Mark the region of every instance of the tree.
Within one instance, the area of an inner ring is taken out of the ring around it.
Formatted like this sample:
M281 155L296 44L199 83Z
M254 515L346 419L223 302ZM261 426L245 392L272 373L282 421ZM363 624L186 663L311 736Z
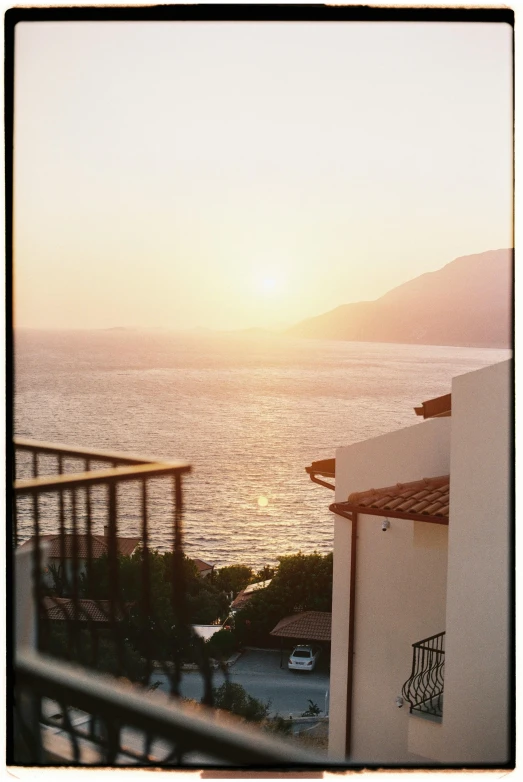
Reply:
M308 706L307 710L302 713L301 717L318 716L321 712L321 710L317 704L310 699L308 699L309 706Z
M238 643L263 643L274 626L283 618L291 614L310 610L323 611L331 611L332 599L332 569L333 561L332 554L324 555L317 553L306 555L301 553L285 556L280 559L278 568L269 586L262 590L254 592L248 603L236 614L234 630Z
M183 592L178 600L185 602L188 622L194 624L210 624L226 616L228 609L228 598L210 579L201 579L193 561L184 555L182 562L182 572L180 582ZM152 616L163 616L172 624L175 619L173 612L173 554L169 552L162 554L155 550L149 550L147 555L148 585ZM145 559L144 549L140 548L130 556L119 556L117 562L118 600L124 604L142 605L144 596L143 588ZM92 562L92 576L90 580L88 572L81 574L80 591L83 597L98 599L109 599L111 591L111 576L109 559L106 554Z
M271 703L270 701L264 702L253 697L239 684L226 681L222 686L213 689L214 704L216 708L224 709L233 713L249 721L260 722L268 717Z
M98 629L95 635L85 628L79 629L74 635L66 622L52 621L50 624L48 640L48 653L59 658L70 660L89 668L93 668L99 672L122 676L133 682L138 683L144 686L148 685L148 675L146 662L132 646L123 639L121 646L121 658L118 653L118 643L114 636L109 630Z
M220 661L228 659L235 649L237 645L236 639L234 633L229 630L223 629L214 634L207 643L207 646L210 656Z
M253 569L244 565L229 565L221 568L213 573L211 578L217 589L228 594L232 592L234 597L250 583L253 581Z
M187 557L170 552L164 553L148 549L147 556L143 548L139 548L130 556L117 556L117 607L124 617L119 624L129 642L142 655L151 659L166 661L193 661L200 651L192 636L190 624L211 624L228 614L228 598L210 580L201 578L193 561ZM80 580L81 597L97 599L110 599L113 576L108 556L105 555L91 562L91 572L83 573ZM145 603L144 584L145 576L148 584L148 601ZM177 555L179 564L175 565Z
M52 586L46 588L46 592L57 597L64 597L67 591L67 585L62 566L49 563L48 568L50 574L53 582Z
M276 571L276 568L266 565L255 573L252 582L259 582L266 581L272 579Z

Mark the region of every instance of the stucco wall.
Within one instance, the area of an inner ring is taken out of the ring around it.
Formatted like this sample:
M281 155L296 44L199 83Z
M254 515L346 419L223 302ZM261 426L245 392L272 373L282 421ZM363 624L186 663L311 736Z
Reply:
M355 618L355 640L351 760L364 763L390 763L415 761L408 751L408 708L398 709L394 701L410 673L412 643L445 629L445 608L448 529L440 525L391 519L390 529L382 533L380 517L360 515L359 526ZM449 473L451 418L443 418L426 421L404 429L336 450L336 501L346 500L349 493ZM329 753L334 758L345 758L345 744L350 568L350 521L336 516L335 522L334 551L333 640L332 645Z
M452 422L450 514L444 712L443 720L445 760L458 763L502 763L507 759L509 731L508 727L509 691L510 572L511 518L510 508L511 440L509 413L511 404L510 370L511 362L503 362L454 379L452 386Z

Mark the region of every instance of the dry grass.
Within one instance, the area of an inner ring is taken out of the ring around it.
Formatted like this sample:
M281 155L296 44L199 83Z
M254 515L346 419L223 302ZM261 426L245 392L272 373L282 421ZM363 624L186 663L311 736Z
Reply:
M319 754L327 754L328 748L328 722L322 722L311 729L290 737L297 745L310 750Z

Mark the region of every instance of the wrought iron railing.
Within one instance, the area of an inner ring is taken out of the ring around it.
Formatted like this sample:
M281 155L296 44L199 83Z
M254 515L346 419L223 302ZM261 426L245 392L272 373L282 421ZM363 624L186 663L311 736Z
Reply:
M13 740L9 750L10 762L22 764L75 763L80 764L177 766L242 765L273 766L288 763L311 767L320 761L279 739L232 724L225 725L213 706L212 670L203 640L193 636L188 610L182 534L182 478L191 468L186 462L163 462L131 456L17 439L15 443L15 471L13 529L16 578L14 606L16 646L14 659ZM170 520L164 530L169 540L169 551L164 553L161 610L153 596L153 561L158 555L150 546L152 509L158 513L158 504ZM124 574L119 529L131 519L141 543L131 558L139 563L140 584L132 584L134 599L126 602L123 586ZM179 693L183 664L189 653L197 664L204 684L203 706L185 704ZM61 598L50 590L45 571L50 552L61 571ZM170 694L150 692L152 670L163 672ZM105 592L100 592L99 544L104 548ZM93 619L93 603L104 621ZM62 610L62 621L56 622L57 610Z
M402 693L404 698L410 705L410 712L417 712L442 718L443 708L444 668L445 651L444 647L445 637L445 631L413 644L413 659L411 677L404 683Z
M251 730L236 724L232 718L202 707L197 710L157 692L145 694L97 674L65 664L57 665L56 661L43 655L25 651L17 655L16 663L19 746L26 755L31 747L30 757L22 756L22 761L38 765L67 764L116 766L191 767L203 768L221 766L268 767L285 765L320 766L318 759L293 747L287 742L264 735L259 729Z

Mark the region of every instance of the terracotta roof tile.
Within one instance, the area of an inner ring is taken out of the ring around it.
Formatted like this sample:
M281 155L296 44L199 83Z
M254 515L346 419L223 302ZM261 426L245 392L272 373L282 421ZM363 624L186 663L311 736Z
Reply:
M199 573L214 569L214 565L208 563L200 559L196 558L192 559L197 568Z
M370 512L374 509L384 512L389 512L391 516L395 513L430 516L448 520L450 475L446 475L433 478L428 478L403 484L399 483L393 486L383 488L351 493L345 503L336 503L331 507L336 513L336 508L343 509Z
M231 609L237 610L247 604L251 598L254 592L251 592L246 594L245 590L241 590L238 594L234 600L231 604Z
M310 640L327 641L331 641L331 630L332 614L329 612L309 611L286 617L277 624L270 634L275 636Z
M91 535L91 542L92 556L95 560L108 553L108 538L102 535ZM140 542L140 538L136 537L117 537L117 545L119 554L126 556L130 556L138 546ZM61 550L60 535L48 534L40 536L40 540L49 542L48 558L61 558ZM88 535L82 534L76 535L77 555L79 559L88 559ZM66 534L64 537L64 542L65 558L73 558L73 534ZM35 538L31 538L21 545L26 546L32 542Z
M110 622L110 601L104 600L78 599L78 620L84 622L90 621L97 622ZM53 597L44 597L43 605L50 620L67 621L75 619L75 611L73 599ZM116 619L121 619L121 613L115 608Z

